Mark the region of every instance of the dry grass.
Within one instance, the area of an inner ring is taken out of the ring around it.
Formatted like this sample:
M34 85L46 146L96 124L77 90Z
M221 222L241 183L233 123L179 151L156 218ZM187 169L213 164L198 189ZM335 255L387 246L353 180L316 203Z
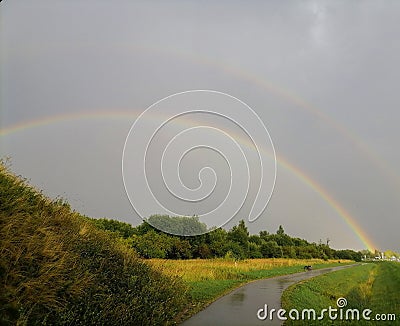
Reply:
M314 265L328 263L332 263L332 261L325 261L321 259L294 259L272 258L270 259L249 259L240 261L236 261L223 259L203 259L181 260L173 260L153 259L147 260L151 265L159 269L161 269L164 274L176 276L177 275L182 277L185 281L190 282L208 280L237 279L239 274L253 271L266 270L271 270L275 268L284 267L295 266Z

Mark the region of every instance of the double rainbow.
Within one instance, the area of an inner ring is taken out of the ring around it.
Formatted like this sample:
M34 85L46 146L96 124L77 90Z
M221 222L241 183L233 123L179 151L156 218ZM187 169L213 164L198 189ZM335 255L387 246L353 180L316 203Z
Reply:
M325 188L314 180L300 169L292 164L281 155L277 155L277 161L279 166L290 172L319 195L344 221L354 233L364 246L369 250L373 252L377 247L369 236L365 232L356 221L356 220ZM59 123L81 120L106 119L124 120L128 119L133 122L138 116L140 112L130 111L114 111L110 112L106 111L102 111L98 112L84 112L56 115L19 123L0 129L0 135L2 137L29 129L36 128L43 126ZM244 140L239 137L238 141L244 145L246 145ZM194 122L187 121L187 123L193 124Z

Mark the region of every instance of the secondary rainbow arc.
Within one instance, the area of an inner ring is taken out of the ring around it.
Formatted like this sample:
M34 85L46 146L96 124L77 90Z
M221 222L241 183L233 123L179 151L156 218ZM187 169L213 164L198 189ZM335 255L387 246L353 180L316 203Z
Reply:
M356 220L323 186L319 184L310 176L305 173L299 168L294 165L281 155L277 155L277 161L279 165L294 175L305 184L316 192L344 221L354 233L363 245L370 251L374 251L377 247L373 241L360 226ZM132 123L137 118L141 111L126 110L128 111L96 111L80 112L49 116L19 123L0 129L0 135L2 137L29 129L58 123L89 119L114 119L118 120L123 119L129 119ZM196 123L186 118L185 125L192 125ZM238 141L244 145L249 146L243 138L239 137Z

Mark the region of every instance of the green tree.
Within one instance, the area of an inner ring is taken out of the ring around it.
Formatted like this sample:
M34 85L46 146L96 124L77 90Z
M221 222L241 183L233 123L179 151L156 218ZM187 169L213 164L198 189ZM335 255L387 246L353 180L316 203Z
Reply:
M172 251L172 243L171 238L166 235L162 233L158 233L152 230L143 235L134 235L129 239L132 247L138 252L141 257L148 258L167 258L167 254Z
M285 233L283 228L281 224L279 227L279 228L276 233L278 235L284 235Z
M125 238L129 238L131 236L136 233L136 232L135 228L131 225L127 223L115 220L103 218L99 219L95 219L91 220L98 228L105 230L111 231L116 233L121 237Z
M282 255L281 249L275 241L263 241L260 247L260 250L264 258L274 258L281 257Z
M246 254L242 246L237 242L232 241L228 241L225 245L225 249L226 255L232 256L236 259L239 260L247 258L247 252Z
M212 258L213 254L208 244L204 243L203 243L201 244L200 244L197 251L198 257L205 259Z
M286 258L296 258L296 251L294 247L292 246L283 246L282 248L283 256Z
M198 216L194 216L190 217L186 216L175 216L171 217L167 215L151 215L147 220L147 222L157 229L173 234L180 235L184 235L188 236L193 235L206 233L208 229L206 224L201 222L200 221Z
M262 258L262 254L260 248L260 246L254 242L249 242L249 248L248 257L251 258Z
M249 233L244 221L245 220L241 220L238 225L233 227L228 233L228 240L238 244L241 247L245 257L247 257L248 253L249 239Z
M225 246L228 240L227 241L228 237L226 230L222 229L223 228L219 228L214 230L207 234L207 242L212 255L212 256L217 257L224 257L227 251L226 247Z
M169 247L167 251L167 258L174 259L188 259L192 257L191 246L188 240L184 240L177 237L171 237L170 240L171 245Z
M249 242L256 243L254 244L260 245L261 243L261 238L257 235L250 235L249 238Z

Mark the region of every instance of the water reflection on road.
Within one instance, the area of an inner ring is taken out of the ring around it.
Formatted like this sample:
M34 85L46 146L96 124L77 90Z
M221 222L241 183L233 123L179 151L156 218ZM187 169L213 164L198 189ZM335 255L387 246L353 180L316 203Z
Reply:
M274 320L259 320L257 317L257 311L267 303L269 309L273 308L278 309L281 307L281 296L284 290L291 285L298 282L309 278L352 266L352 265L342 266L315 270L260 280L249 283L235 290L229 294L217 300L206 308L183 323L184 326L192 326L199 325L203 326L214 325L236 325L240 326L263 325L281 325L281 321L276 318L276 313Z

